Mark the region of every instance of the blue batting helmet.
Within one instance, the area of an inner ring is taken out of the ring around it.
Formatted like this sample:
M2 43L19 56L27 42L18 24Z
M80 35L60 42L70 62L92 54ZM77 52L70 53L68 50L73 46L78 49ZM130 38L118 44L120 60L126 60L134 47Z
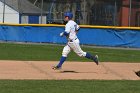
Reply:
M66 12L65 11L64 16L69 18L70 19L74 18L73 17L73 13L71 12Z

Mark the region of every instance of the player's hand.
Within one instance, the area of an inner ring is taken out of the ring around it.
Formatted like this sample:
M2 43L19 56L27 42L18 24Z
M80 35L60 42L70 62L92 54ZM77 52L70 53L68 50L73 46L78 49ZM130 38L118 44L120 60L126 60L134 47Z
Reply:
M64 34L64 32L61 32L60 34L61 38Z

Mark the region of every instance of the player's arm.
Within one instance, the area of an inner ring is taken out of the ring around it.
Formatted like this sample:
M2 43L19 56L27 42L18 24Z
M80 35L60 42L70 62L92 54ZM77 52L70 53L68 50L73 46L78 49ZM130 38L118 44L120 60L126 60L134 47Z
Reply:
M61 37L64 36L68 37L69 36L69 32L68 34L65 30L64 32L61 32L60 35Z
M79 31L79 29L75 31L76 33L76 35Z
M70 32L70 26L68 25L65 26L65 31L61 32L60 35L61 37L64 36L68 37Z
M75 26L75 30L76 34L77 34L80 28L79 25L76 24Z

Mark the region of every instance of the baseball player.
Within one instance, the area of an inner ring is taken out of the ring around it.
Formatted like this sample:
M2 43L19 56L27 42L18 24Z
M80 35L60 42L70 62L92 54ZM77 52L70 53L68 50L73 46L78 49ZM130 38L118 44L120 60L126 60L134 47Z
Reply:
M87 58L93 60L98 66L98 57L97 55L93 56L89 53L88 52L84 52L81 48L79 42L79 38L78 40L77 34L79 30L79 28L80 28L78 24L72 20L73 16L72 12L65 12L64 15L65 18L64 19L67 23L65 26L65 31L60 33L60 35L61 37L66 36L66 37L68 41L66 45L63 49L62 54L62 56L59 63L55 66L54 65L52 69L57 70L61 69L62 65L65 61L67 57L71 50L73 50L78 56Z

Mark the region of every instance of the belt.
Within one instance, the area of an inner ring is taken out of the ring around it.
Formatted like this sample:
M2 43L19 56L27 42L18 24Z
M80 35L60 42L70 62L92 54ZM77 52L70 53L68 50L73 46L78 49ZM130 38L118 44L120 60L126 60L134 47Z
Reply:
M69 40L69 42L73 42L73 40ZM78 38L73 39L76 40Z

